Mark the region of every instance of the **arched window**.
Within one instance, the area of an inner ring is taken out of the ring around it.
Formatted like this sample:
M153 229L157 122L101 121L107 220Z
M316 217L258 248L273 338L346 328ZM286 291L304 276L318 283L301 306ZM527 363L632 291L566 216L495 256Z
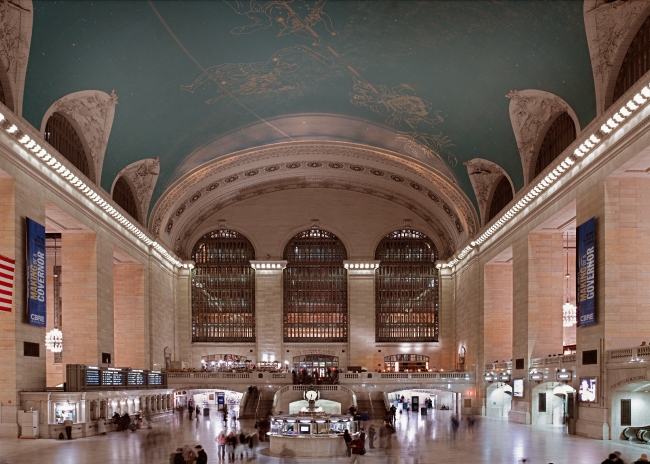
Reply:
M1 103L6 105L6 102L4 88L1 82L0 83L0 101Z
M138 221L140 220L138 213L136 201L131 188L128 182L124 177L120 176L115 184L113 191L113 198L119 206L123 208L131 217Z
M73 126L62 114L56 112L47 120L44 139L54 148L58 151L69 161L87 177L90 178L90 169L87 156L85 152L80 138Z
M400 230L388 234L377 246L375 259L381 261L376 276L376 342L430 342L438 340L438 272L434 264L438 257L438 253L434 244L425 234L412 230Z
M284 259L288 262L284 274L284 342L347 342L347 276L343 261L347 258L346 250L340 239L333 234L319 229L311 229L295 235L285 248Z
M488 217L486 223L499 214L499 213L513 198L513 194L511 186L506 176L502 176L496 186L490 205Z
M192 259L197 263L192 272L192 342L255 342L254 272L249 261L255 259L254 249L249 240L239 233L229 230L218 230L207 234L198 241L192 251Z
M645 21L633 39L627 51L620 68L615 85L612 103L614 103L650 69L650 15Z
M576 138L576 133L574 121L567 112L562 112L555 120L549 128L543 140L537 157L534 174L531 178L531 180L537 176L571 144Z

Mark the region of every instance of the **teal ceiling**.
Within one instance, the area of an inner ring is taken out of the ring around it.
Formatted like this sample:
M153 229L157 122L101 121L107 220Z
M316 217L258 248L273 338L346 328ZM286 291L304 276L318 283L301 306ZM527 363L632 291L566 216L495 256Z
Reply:
M572 106L584 128L596 115L593 80L584 27L582 1L341 1L289 0L282 1L35 1L33 34L27 72L23 116L38 128L45 112L56 100L72 92L95 89L109 93L114 89L119 99L104 162L102 185L108 191L119 170L139 159L160 156L161 172L151 206L172 182L207 158L191 155L206 146L215 147L208 158L272 142L321 137L337 140L337 125L300 124L300 114L339 116L375 127L383 127L402 144L415 143L428 148L430 153L419 152L420 160L433 164L446 163L467 195L475 202L464 162L479 157L496 162L508 172L518 190L523 184L522 168L508 113L509 90L538 89L557 94ZM348 130L340 136L346 140L372 143L362 135ZM395 149L390 136L374 141L377 145ZM226 141L227 150L219 148L219 139Z

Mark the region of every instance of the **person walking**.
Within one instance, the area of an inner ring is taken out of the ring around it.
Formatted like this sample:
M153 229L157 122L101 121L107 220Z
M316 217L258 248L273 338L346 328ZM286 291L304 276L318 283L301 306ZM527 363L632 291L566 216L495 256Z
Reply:
M71 440L73 422L69 417L65 419L63 423L65 430L66 435L68 440Z
M226 443L226 454L227 454L230 461L234 461L235 459L235 452L236 438L235 440L234 435L232 432L228 435Z
M243 460L245 454L248 459L248 451L249 449L248 444L247 437L243 431L242 429L238 437L239 444L238 448L240 457Z
M351 455L351 447L350 449L352 438L347 428L344 432L343 438L345 442L346 448L346 453L349 458Z
M175 453L174 453L170 459L170 464L185 464L186 462L184 457L182 448L177 448Z
M376 436L376 430L374 426L375 425L371 425L368 431L369 447L370 449L374 449L374 440Z
M225 448L227 441L226 435L225 435L224 431L221 431L215 439L218 445L218 456L221 460L225 459Z
M641 454L640 458L636 460L634 464L640 464L649 462L647 454L643 453L644 454Z
M208 460L207 459L207 455L201 445L197 445L195 446L196 454L196 464L207 464Z
M386 438L388 434L387 422L385 420L379 430L379 448L385 448L386 442Z
M106 421L103 415L99 418L97 425L98 429L98 433L102 435L106 435Z
M359 456L365 454L365 448L364 443L360 437L351 441L350 446L351 453L351 457L350 464L356 463L358 459L359 461Z
M200 416L201 409L197 403L195 411L196 415L196 419L199 420L199 416Z
M193 406L190 404L188 407L188 409L189 419L192 420L192 416L194 412L195 411Z

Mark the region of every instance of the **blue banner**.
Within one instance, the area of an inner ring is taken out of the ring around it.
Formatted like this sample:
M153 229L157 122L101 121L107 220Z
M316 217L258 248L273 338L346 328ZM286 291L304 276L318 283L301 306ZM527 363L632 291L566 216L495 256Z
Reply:
M595 219L592 218L577 227L576 260L576 265L577 271L576 275L577 315L577 327L583 327L595 324L595 249Z
M27 259L27 314L29 324L42 327L46 327L46 246L45 227L26 217L27 239L26 249Z

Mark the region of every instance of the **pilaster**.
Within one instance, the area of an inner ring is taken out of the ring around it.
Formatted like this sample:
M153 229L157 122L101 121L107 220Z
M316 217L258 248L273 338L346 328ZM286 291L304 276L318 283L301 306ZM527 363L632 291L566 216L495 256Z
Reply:
M345 260L343 265L347 270L348 282L348 365L361 366L367 367L371 371L383 367L383 360L375 348L375 282L376 270L379 266L380 261L372 260Z
M255 304L256 326L257 362L265 359L282 361L283 357L283 271L286 267L288 261L258 260L251 260L251 265L255 272Z

